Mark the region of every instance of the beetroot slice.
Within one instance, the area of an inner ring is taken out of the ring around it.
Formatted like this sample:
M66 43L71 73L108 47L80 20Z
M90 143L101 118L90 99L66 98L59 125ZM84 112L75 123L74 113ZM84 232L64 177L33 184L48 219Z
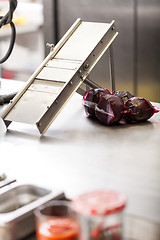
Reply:
M134 97L130 92L126 91L115 91L111 94L119 97L123 100L124 103L129 99L133 97Z
M87 116L94 117L95 117L95 109L97 105L102 97L103 96L107 94L111 94L109 90L104 88L100 88L98 89L92 89L86 92L84 96L83 97L83 103Z
M111 125L115 123L118 123L123 115L124 109L124 104L121 98L117 96L110 95L106 95L101 98L96 108L95 113L97 118L102 122L108 125Z
M158 112L151 103L147 100L143 98L138 97L135 97L128 99L125 104L125 110L126 108L125 117L131 121L135 122L138 121L143 121L147 120L151 117L152 117L154 113Z

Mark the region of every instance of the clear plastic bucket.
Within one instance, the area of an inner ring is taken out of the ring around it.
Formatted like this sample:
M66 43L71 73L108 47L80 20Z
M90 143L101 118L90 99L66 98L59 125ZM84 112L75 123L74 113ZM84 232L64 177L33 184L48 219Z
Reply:
M80 196L72 202L74 210L79 214L79 218L81 223L81 228L82 240L97 240L95 239L104 240L123 240L123 211L126 205L126 198L123 194L112 191L94 191L96 192L91 192Z

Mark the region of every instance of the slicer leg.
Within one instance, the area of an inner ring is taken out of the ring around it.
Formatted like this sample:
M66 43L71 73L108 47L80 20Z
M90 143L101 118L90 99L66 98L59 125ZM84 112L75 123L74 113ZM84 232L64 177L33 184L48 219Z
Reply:
M111 44L109 48L109 63L110 75L111 89L113 92L115 89L115 77L114 66L113 51L113 45Z
M86 83L86 89L88 86L88 90L91 88L100 88L100 86L99 85L95 83L87 77L84 81L85 85Z

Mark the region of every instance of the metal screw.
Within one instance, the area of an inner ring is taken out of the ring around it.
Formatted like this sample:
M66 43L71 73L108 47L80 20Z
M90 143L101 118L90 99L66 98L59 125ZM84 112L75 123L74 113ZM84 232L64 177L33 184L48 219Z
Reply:
M88 62L85 66L86 70L89 66L89 65Z
M46 46L48 48L50 48L50 51L53 51L54 47L54 44L47 43Z
M38 123L37 126L40 127L41 125L41 123Z

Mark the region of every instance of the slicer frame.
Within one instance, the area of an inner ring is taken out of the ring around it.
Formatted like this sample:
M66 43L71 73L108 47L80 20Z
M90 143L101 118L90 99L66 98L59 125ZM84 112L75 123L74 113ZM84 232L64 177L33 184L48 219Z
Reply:
M81 92L80 87L83 82L90 87L100 87L95 83L86 78L101 57L109 47L111 81L112 91L115 87L115 84L113 62L112 43L118 34L113 21L109 24L105 23L83 22L81 19L77 19L75 22L55 47L52 47L49 54L42 63L32 75L24 87L14 98L1 116L8 128L9 124L13 121L32 124L36 124L38 129L41 134L44 134L64 106L76 91Z

